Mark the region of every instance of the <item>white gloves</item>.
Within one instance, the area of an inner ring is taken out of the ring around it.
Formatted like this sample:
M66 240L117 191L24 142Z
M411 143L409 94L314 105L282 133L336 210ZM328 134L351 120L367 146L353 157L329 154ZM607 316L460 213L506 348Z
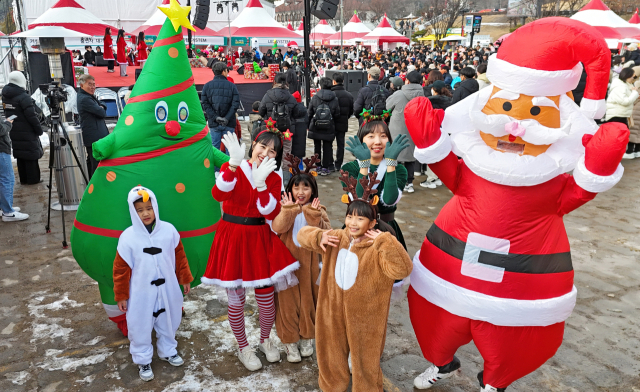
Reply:
M254 183L258 191L263 191L267 189L266 184L266 179L270 173L271 173L275 170L277 165L275 159L271 159L267 157L262 162L258 167L255 162L252 166L252 175Z
M246 145L244 143L240 146L238 139L234 133L226 133L222 136L222 140L225 146L229 153L230 158L229 165L234 166L239 166L244 158L246 149Z

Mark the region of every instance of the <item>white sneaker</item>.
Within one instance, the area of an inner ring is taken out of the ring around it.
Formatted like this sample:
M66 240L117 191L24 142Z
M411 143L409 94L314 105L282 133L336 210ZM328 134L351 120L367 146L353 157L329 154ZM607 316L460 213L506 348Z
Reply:
M238 355L239 359L248 370L253 371L260 369L263 365L255 353L255 349L248 346L243 349L239 350Z
M427 389L431 387L440 380L445 379L453 375L455 371L443 374L439 373L439 369L437 366L433 365L424 372L416 377L414 380L414 387L418 389Z
M281 360L280 352L274 345L271 339L265 339L263 343L259 344L259 349L264 353L266 357L269 362L277 362Z
M300 342L300 353L302 357L308 357L313 355L314 350L313 343L313 339L301 339Z
M421 181L420 186L423 187L433 189L437 188L435 187L437 186L435 181L432 181L426 180L422 182Z
M150 364L145 364L147 365L138 365L139 369L139 375L142 380L146 382L150 381L154 379L154 375L152 370Z
M636 158L640 158L640 151L636 151L635 153L634 151L634 157ZM14 208L15 210L15 207Z
M29 216L30 215L15 211L14 213L6 215L3 211L2 216L2 221L7 222L16 221L20 221L25 220L29 218Z
M414 172L414 177L417 177L423 174L424 173L418 172Z
M406 184L404 188L404 192L410 193L414 193L414 189L413 184Z
M285 348L285 351L287 355L287 361L291 363L296 363L301 361L301 358L300 353L298 349L297 343L290 343L288 344L284 344Z
M348 361L348 365L350 374L352 374L352 366L351 355L349 352Z
M443 184L441 180L440 179L436 179L435 182L436 186L441 186Z
M487 384L484 388L481 388L480 392L498 392L498 389Z
M12 208L14 212L19 212L22 210L18 207L13 206ZM3 212L0 208L0 213L4 213Z
M176 355L169 357L159 357L161 360L166 361L173 366L182 366L184 363L183 359L177 354Z
M637 157L635 152L633 153L624 153L622 159L633 159Z

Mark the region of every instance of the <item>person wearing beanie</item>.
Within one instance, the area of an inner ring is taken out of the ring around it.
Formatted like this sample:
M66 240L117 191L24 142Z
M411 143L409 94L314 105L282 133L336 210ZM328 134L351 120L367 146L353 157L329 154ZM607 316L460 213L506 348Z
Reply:
M44 133L37 116L41 112L26 90L26 79L23 73L19 71L14 71L9 74L9 83L2 88L2 100L4 108L4 113L7 118L13 115L17 116L14 121L10 133L10 137L12 142L13 154L17 161L18 172L21 184L26 185L41 183L39 161L44 153L39 137Z
M400 90L405 83L403 79L402 78L398 76L394 76L389 79L390 83L390 87L391 95L393 95L396 91Z
M413 99L417 97L424 97L422 85L423 77L419 72L414 70L407 74L405 83L398 92L388 97L386 101L386 107L391 113L391 118L389 124L389 128L391 135L393 141L400 135L407 135L408 147L401 151L397 158L398 162L405 166L407 173L407 180L404 188L404 192L410 193L414 192L413 184L414 174L419 168L414 157L414 153L415 145L410 136L407 129L404 118L404 110L406 105Z

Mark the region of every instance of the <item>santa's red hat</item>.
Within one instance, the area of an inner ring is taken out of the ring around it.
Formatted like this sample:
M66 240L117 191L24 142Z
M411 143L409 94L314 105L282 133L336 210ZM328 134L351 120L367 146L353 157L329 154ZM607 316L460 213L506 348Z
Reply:
M610 52L602 35L593 27L579 21L567 18L551 17L538 20L520 27L505 40L497 53L488 61L487 77L496 87L516 93L533 96L555 96L564 94L576 88L580 80L584 63L588 78L580 108L591 118L601 118L605 113L605 99L610 69Z

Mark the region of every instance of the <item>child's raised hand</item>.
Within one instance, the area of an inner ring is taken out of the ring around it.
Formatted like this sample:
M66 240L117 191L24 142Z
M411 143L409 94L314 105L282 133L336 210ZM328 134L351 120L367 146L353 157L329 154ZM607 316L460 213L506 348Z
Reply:
M320 208L320 202L318 198L314 198L311 204L311 207L317 210L321 209Z
M118 301L117 305L119 310L124 313L128 312L127 311L127 300L121 300L123 301Z
M291 205L295 204L295 203L291 194L286 192L282 194L281 205L284 206Z
M184 286L183 284L184 290L184 295L185 295L189 294L191 287L190 289L190 284L185 284Z
M319 245L323 251L326 251L326 247L324 246L328 245L333 247L337 247L339 243L339 238L336 236L329 235L329 231L324 231L322 235L321 240Z
M373 240L375 240L382 232L379 230L368 230L365 234L365 236Z

